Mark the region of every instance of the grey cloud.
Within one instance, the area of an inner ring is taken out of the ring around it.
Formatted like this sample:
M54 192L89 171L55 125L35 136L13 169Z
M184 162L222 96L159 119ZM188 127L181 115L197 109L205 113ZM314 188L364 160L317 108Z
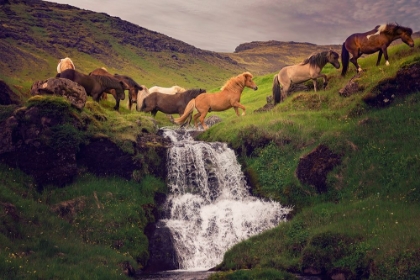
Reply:
M266 41L271 40L309 42L317 44L341 44L350 34L367 31L382 23L393 22L410 27L415 31L420 31L420 0L399 0L395 1L385 0L345 0L341 1L327 0L310 1L306 0L243 0L239 1L213 0L196 1L192 0L127 0L113 1L93 0L89 1L79 0L58 0L57 2L66 4L119 17L143 27L166 35L203 49L224 52L232 52L239 44L252 41Z

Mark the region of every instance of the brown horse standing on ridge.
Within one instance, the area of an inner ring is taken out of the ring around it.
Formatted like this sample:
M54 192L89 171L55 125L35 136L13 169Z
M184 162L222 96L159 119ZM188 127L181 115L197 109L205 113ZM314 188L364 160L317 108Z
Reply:
M346 39L342 46L342 52L341 57L343 66L341 75L345 76L348 68L349 60L355 65L357 73L358 72L362 71L361 67L358 65L357 60L362 54L371 54L379 51L376 65L379 65L383 53L387 64L385 65L389 65L387 50L387 48L395 39L400 39L410 47L414 47L414 42L411 36L413 32L411 28L401 26L397 24L383 24L375 27L374 29L364 33L359 33L353 34ZM353 57L350 59L349 53Z
M195 108L198 112L194 117L194 125L198 127L197 121L199 119L204 131L209 127L203 122L208 112L217 111L224 111L232 107L233 107L238 117L239 115L238 108L241 108L243 111L242 115L245 115L245 107L239 103L241 95L245 87L248 87L257 90L258 88L253 79L252 73L245 72L228 80L222 88L220 92L212 93L203 93L188 103L182 116L174 120L175 123L183 125L189 119Z

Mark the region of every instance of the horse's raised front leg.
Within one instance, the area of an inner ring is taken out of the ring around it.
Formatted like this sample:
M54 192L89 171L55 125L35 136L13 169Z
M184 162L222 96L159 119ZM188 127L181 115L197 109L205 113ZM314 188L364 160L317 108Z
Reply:
M321 75L323 79L323 89L325 90L328 84L328 80L326 75L325 74L321 74Z
M241 108L243 110L242 115L242 116L245 115L246 110L244 106L238 102L236 101L232 103L232 105L238 117L239 115L238 107L239 108Z
M316 89L317 85L317 78L313 78L312 81L313 81L314 91L317 92L317 87Z

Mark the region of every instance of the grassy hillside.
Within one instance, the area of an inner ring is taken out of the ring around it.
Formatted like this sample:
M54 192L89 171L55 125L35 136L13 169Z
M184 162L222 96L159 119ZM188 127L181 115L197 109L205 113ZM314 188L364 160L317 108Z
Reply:
M2 55L0 62L0 78L10 85L19 93L26 98L33 82L55 76L59 58L70 57L73 61L77 70L87 74L97 68L106 67L109 72L122 74L130 76L140 84L150 87L157 85L168 87L177 84L186 88L216 86L223 83L226 78L243 71L243 68L220 54L199 49L180 41L158 33L151 31L109 15L96 13L66 5L40 1L28 1L10 0L3 4L0 13L0 51Z
M265 97L270 94L272 74L256 78L259 88L257 92L245 91L241 102L247 106L249 114L240 118L234 116L233 110L222 113L225 120L204 133L199 137L210 141L225 141L238 151L243 150L244 143L253 143L256 148L250 155L239 155L245 171L251 178L254 194L280 201L295 208L295 215L291 221L263 234L241 243L229 250L219 268L223 270L240 269L275 269L298 273L309 267L314 271L326 274L334 268L348 279L415 279L420 271L420 240L417 231L420 225L420 185L418 179L420 168L420 156L419 139L420 91L407 96L405 92L399 93L394 102L384 108L370 107L364 101L376 94L373 90L378 83L396 75L398 70L420 61L420 40L416 39L416 48L411 49L405 45L398 45L389 49L391 66L375 67L376 56L360 59L360 63L365 70L357 80L363 90L349 97L342 97L337 93L355 73L353 65L349 74L344 78L340 76L340 71L331 67L323 68L331 79L327 91L295 93L269 112L257 113L251 111L265 104ZM319 194L313 187L300 183L295 174L299 159L320 144L325 144L341 157L341 164L330 173L327 180L329 189L326 193ZM216 274L210 279L245 279L246 272ZM272 276L266 279L281 279Z

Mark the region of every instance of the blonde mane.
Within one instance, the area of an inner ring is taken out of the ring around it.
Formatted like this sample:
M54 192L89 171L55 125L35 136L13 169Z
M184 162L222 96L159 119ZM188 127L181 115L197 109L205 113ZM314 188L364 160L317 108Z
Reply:
M71 69L75 70L75 67L72 61L69 57L67 57L65 58L60 60L57 66L57 72L60 73L64 71L64 70Z
M225 82L225 84L221 87L221 91L226 90L232 89L236 89L238 88L242 89L248 75L252 80L253 76L250 72L245 72L243 73L238 75L238 76L230 78L229 80Z

